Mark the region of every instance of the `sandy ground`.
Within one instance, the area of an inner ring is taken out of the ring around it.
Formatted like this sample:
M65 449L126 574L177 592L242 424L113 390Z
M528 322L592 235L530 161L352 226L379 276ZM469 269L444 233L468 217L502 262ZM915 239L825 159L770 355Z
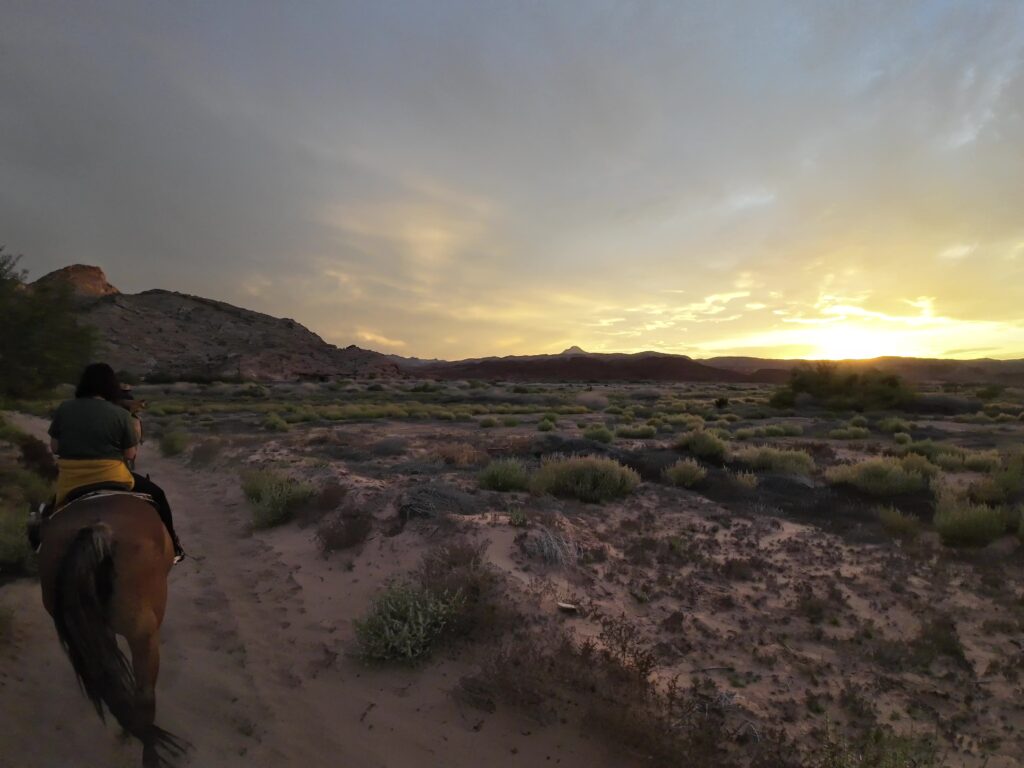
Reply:
M596 767L627 764L567 725L538 728L508 711L491 714L461 708L449 693L467 670L461 661L445 658L422 669L369 669L345 655L352 635L351 618L359 616L385 576L396 569L396 557L412 565L419 553L406 543L398 553L393 539L372 538L352 569L315 555L310 532L293 527L252 536L247 527L249 513L235 478L191 469L148 448L140 455L139 468L163 485L175 510L177 528L192 558L171 571L169 611L162 631L162 669L157 691L158 724L188 739L195 747L183 763L192 766L345 766L349 767L586 765ZM0 587L0 604L14 610L14 640L0 649L0 765L4 768L107 768L140 764L138 744L121 738L115 725L103 725L78 691L69 665L60 648L34 579L25 579ZM14 420L21 428L41 436L46 425L39 419L18 416Z

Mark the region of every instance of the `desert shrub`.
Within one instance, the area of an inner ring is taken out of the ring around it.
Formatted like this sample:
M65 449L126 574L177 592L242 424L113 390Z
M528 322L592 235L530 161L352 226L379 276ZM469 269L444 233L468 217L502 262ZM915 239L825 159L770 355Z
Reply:
M929 440L914 441L906 445L902 450L906 453L915 453L924 456L934 463L939 455L953 455L960 456L964 452L958 446L946 443L941 443Z
M957 453L940 453L934 456L934 464L945 471L954 472L964 469L964 455ZM907 457L915 456L925 458L919 454L910 453Z
M555 429L555 423L546 419L542 419L538 424L538 431L546 432L551 431Z
M867 418L862 415L857 415L850 419L848 423L849 427L867 427L869 423Z
M438 445L434 450L434 455L441 459L445 464L461 467L465 467L483 463L487 458L486 452L468 443L444 443Z
M640 426L623 426L618 428L615 433L617 437L624 438L651 438L655 436L657 431L655 427L646 425Z
M720 437L702 429L684 435L675 446L690 453L699 458L720 463L724 461L727 449L726 444Z
M531 488L536 492L574 498L586 502L598 503L628 495L640 483L639 475L633 470L623 466L613 459L591 456L566 456L545 459L531 481Z
M676 486L685 487L691 487L705 478L708 473L699 463L692 459L679 459L672 465L664 470L663 475L666 481Z
M887 506L879 509L878 514L879 520L885 530L892 535L901 538L915 538L921 530L921 521L913 515L904 513L894 506Z
M1024 453L1007 457L1001 466L992 471L989 475L969 487L969 494L972 499L979 502L991 504L1001 504L1010 500L1019 493L1024 485Z
M492 428L497 426L498 422L496 418L490 417L485 417L478 422L479 428Z
M601 411L609 406L609 401L607 397L598 393L592 392L583 392L576 397L576 401L581 405L592 411Z
M476 543L464 538L456 538L435 547L424 556L413 575L417 583L435 596L458 595L457 608L446 629L446 635L467 635L479 628L500 629L496 620L499 609L497 597L501 587L501 581L495 570L488 564L485 556L487 543Z
M939 472L939 468L933 464L926 458L918 454L907 454L899 459L899 463L905 471L922 475L930 480L938 476Z
M907 470L898 459L891 457L878 457L854 464L845 464L832 467L826 471L826 478L830 483L850 485L867 494L879 496L900 494L923 490L928 487L928 478L921 473Z
M876 425L879 431L890 434L903 433L909 433L911 429L911 424L897 417L888 417L879 421Z
M759 479L755 472L748 471L738 471L730 473L730 478L733 482L742 487L751 490L756 489L759 483Z
M696 430L703 429L705 423L702 416L694 414L684 413L682 414L671 414L666 417L666 421L669 423L687 430Z
M757 469L789 474L809 475L815 470L815 463L810 454L801 450L778 449L766 446L737 449L732 454L733 459Z
M983 472L994 472L1001 465L1001 458L998 450L992 450L990 451L974 451L968 452L964 455L963 464L966 469Z
M427 656L455 617L461 605L462 597L458 594L437 594L423 586L402 582L394 582L374 599L366 616L353 622L359 653L365 659L371 661L400 661L411 662Z
M912 441L912 437L909 433L905 432L897 432L893 434L894 441L899 445L909 445Z
M587 439L602 443L610 443L614 438L613 433L606 427L598 425L587 428L583 433L583 437Z
M526 490L529 486L529 473L524 463L517 459L501 459L490 462L477 476L479 486L484 489L498 491L519 491Z
M519 426L520 422L520 418L513 416L506 416L502 418L502 425L510 428L514 427Z
M400 456L406 453L408 449L408 439L396 436L385 438L375 443L369 447L370 452L375 456L380 457L387 457Z
M862 427L851 426L847 427L834 429L829 432L828 436L833 439L863 439L869 437L871 433L869 429Z
M976 504L947 490L939 494L933 524L945 544L952 546L982 546L999 537L1006 528L1007 518L1004 510L981 504Z
M189 443L189 438L187 434L181 431L175 430L170 430L165 432L160 436L159 445L162 455L168 457L179 455L186 449Z
M372 515L368 510L348 504L324 516L319 522L316 529L316 538L321 550L325 553L347 549L355 546L365 541L372 529L373 521Z
M802 396L815 403L835 410L896 410L913 399L913 392L898 376L871 369L859 371L834 363L820 362L813 365L802 365L792 369L789 383L775 392L769 402L774 408L792 408Z
M195 446L191 452L190 465L200 467L208 466L214 462L220 454L223 448L223 443L217 439L207 439Z
M265 417L262 423L263 428L268 431L277 432L285 432L289 430L290 426L277 412L270 412Z
M837 733L831 723L827 722L821 742L812 748L808 768L941 768L945 763L933 739L927 736L899 735L891 731L875 727L853 739Z
M312 486L271 470L264 469L245 472L242 476L242 487L244 493L253 506L253 525L257 528L266 528L281 524L291 519L298 507L312 499L316 492Z

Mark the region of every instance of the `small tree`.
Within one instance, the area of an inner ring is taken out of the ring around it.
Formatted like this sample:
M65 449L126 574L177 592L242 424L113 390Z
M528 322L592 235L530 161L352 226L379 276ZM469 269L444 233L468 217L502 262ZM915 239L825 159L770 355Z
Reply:
M0 329L0 396L15 397L29 397L51 389L57 384L71 381L91 358L96 342L95 330L77 322L70 286L57 283L43 287L26 285L25 271L17 267L21 257L5 254L0 246L0 315L3 319Z

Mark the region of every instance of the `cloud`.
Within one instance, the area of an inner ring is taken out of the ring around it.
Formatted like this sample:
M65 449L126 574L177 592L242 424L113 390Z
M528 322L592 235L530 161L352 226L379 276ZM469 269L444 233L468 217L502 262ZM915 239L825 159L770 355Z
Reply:
M288 14L271 4L150 4L126 10L117 2L60 5L43 0L4 10L0 80L0 232L35 275L74 261L99 264L122 290L168 287L294 318L338 343L359 341L429 358L547 350L568 340L588 348L720 350L816 351L830 329L843 329L851 346L876 344L895 351L993 348L996 355L1024 355L1016 330L1024 297L1023 153L1024 5L997 1L869 3L854 12L834 4L748 3L740 15L726 4L493 4L472 2L325 4ZM932 296L933 315L911 303Z

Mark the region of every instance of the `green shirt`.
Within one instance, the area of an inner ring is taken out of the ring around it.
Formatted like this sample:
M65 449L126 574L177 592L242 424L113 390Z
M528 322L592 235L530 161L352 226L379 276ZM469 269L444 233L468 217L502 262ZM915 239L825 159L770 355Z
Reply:
M138 441L133 418L127 410L103 399L91 398L78 398L60 403L47 433L58 441L58 455L64 459L122 459L124 451L136 445Z

